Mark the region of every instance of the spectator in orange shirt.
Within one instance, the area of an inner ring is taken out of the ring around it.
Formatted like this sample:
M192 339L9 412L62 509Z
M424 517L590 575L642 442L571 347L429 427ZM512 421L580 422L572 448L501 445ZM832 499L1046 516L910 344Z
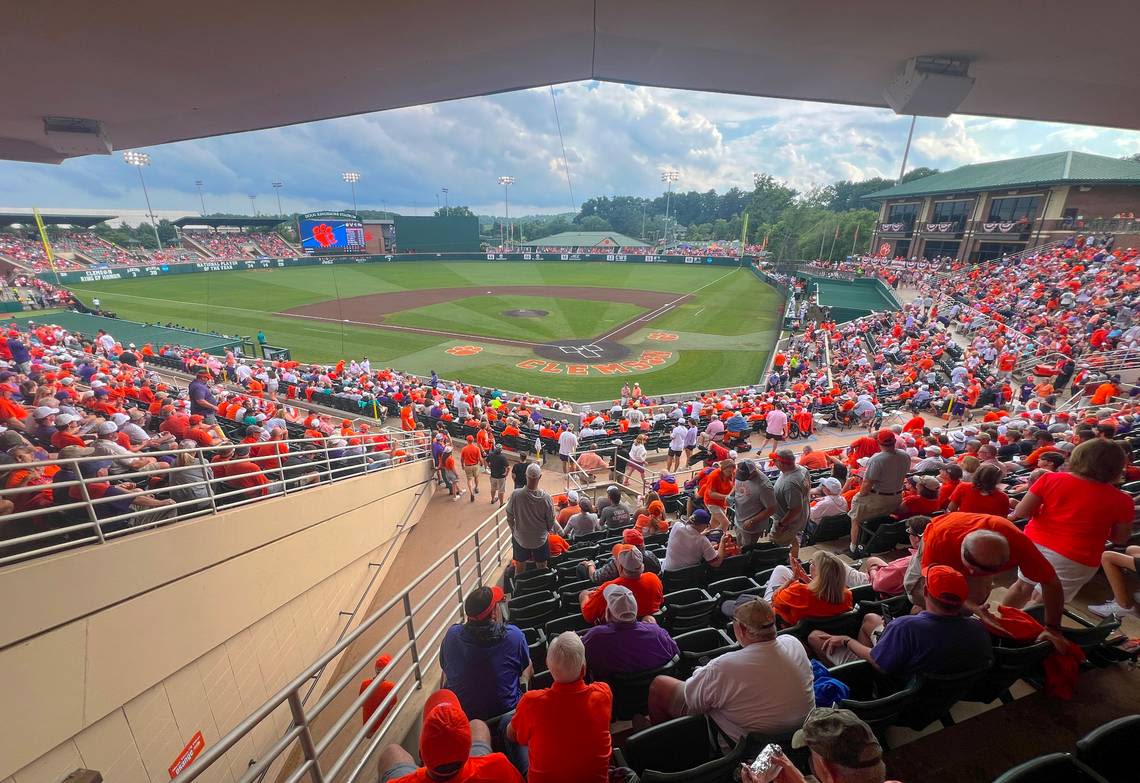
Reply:
M1030 468L1035 468L1041 455L1047 452L1052 452L1059 451L1055 444L1055 440L1053 434L1046 431L1039 431L1036 435L1036 442L1037 446L1026 458L1022 464Z
M717 469L710 472L698 489L698 493L712 517L713 529L728 530L728 520L726 512L728 497L732 495L735 487L735 463L730 459L725 459L720 462Z
M394 699L376 716L376 711L387 696L395 687L395 683L389 680L382 680L367 696L362 707L362 722L367 728L366 736L371 738L390 712L395 703ZM364 680L360 685L358 694L365 693L391 662L391 655L382 655L375 661L374 668L375 676Z
M821 549L815 553L810 564L810 574L803 569L797 558L789 557L789 566L776 566L767 585L765 599L771 602L773 609L786 626L794 625L804 618L819 618L830 617L850 610L853 605L852 593L847 587L847 566L836 556Z
M648 504L646 512L638 516L634 526L646 537L659 533L667 531L670 525L666 517L664 504L659 500L654 500Z
M819 470L826 469L831 464L825 451L816 451L809 446L805 445L799 459L797 460L798 464L810 470Z
M25 422L29 413L18 403L12 399L12 395L17 394L19 390L16 386L8 383L0 383L0 423L11 429L23 432L28 429Z
M640 550L633 545L619 553L615 559L618 567L618 577L591 590L583 590L579 596L582 615L587 622L593 624L604 621L606 606L603 590L610 584L620 584L630 589L637 600L639 618L650 616L660 609L663 602L663 587L659 576L644 571L644 558Z
M1090 401L1092 405L1105 405L1112 397L1120 396L1120 390L1118 385L1120 377L1114 375L1108 380L1098 386L1095 390Z
M470 502L475 503L475 497L479 492L479 479L480 469L486 465L483 455L473 436L467 435L465 445L460 451L460 459L466 479L468 490L470 494Z

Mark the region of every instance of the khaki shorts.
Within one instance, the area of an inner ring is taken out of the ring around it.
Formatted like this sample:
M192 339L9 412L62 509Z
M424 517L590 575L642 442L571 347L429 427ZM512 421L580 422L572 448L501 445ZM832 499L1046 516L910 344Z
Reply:
M490 477L490 486L492 494L503 494L505 490L506 477L498 478Z
M466 465L462 467L466 476L473 479L478 477L479 473L479 465L478 464L474 465Z
M853 499L851 513L852 520L857 523L888 514L896 510L900 506L902 494L886 495L872 493L867 495L856 495Z

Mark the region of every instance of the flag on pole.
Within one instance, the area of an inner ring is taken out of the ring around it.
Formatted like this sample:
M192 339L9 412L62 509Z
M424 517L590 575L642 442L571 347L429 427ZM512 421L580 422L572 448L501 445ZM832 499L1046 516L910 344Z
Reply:
M839 222L837 222L834 235L834 239L837 239L839 235L840 231L840 226Z
M762 244L761 248L761 252L765 252L769 239L769 233L765 233Z
M747 236L750 214L745 211L743 218L741 237L741 255L743 256L744 247L747 243Z

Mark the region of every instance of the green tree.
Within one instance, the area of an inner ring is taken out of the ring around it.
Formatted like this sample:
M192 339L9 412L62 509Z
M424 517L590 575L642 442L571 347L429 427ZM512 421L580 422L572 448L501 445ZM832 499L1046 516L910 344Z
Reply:
M475 214L466 206L450 206L437 208L434 212L435 217L475 217Z
M898 183L902 184L936 174L941 172L937 169L922 167L918 167L905 173Z
M856 181L846 180L838 181L830 186L833 192L832 197L826 205L828 209L837 212L867 208L868 203L863 200L863 196L894 186L894 181L883 178L872 178L866 180Z
M761 173L754 176L755 185L747 212L751 215L751 220L758 229L765 224L774 224L780 219L784 212L792 206L797 191L779 182L769 174Z
M596 215L590 215L579 221L578 227L584 231L610 231L614 229L608 220Z

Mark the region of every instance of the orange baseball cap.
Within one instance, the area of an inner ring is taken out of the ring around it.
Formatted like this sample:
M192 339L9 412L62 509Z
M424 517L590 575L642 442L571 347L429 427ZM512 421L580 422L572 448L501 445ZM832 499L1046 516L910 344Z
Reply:
M420 741L420 756L426 768L436 776L454 774L465 764L470 754L472 740L469 720L460 706L458 698L452 691L444 689L431 694L425 703Z
M924 572L927 593L940 602L951 605L960 605L968 598L969 590L966 578L961 573L949 566L943 565L935 565L927 568Z

